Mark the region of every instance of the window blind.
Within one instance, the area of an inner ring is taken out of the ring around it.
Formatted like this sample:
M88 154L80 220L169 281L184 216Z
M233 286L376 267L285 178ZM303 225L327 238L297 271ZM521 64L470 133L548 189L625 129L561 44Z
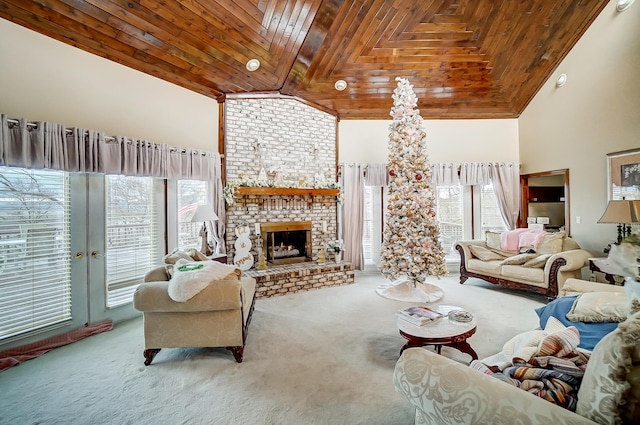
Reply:
M202 222L197 223L193 223L189 221L198 205L208 203L207 185L207 181L187 180L178 180L177 185L178 231L178 248L182 250L190 248L201 249L201 239L199 232L203 224Z
M106 271L107 307L110 308L131 302L134 291L143 280L144 275L155 265L158 228L158 215L154 207L153 179L148 177L135 177L115 175L109 175L105 177L106 201Z
M70 241L70 221L69 180L67 172L0 167L0 340L35 330L65 323L71 320Z
M495 193L491 184L481 185L481 231L484 238L484 236L486 231L495 231L508 230L500 212L497 199Z
M440 242L447 258L454 258L457 254L453 247L454 243L463 238L464 224L463 193L463 189L461 185L453 185L447 186L439 184L436 188L436 213L439 224L440 236Z

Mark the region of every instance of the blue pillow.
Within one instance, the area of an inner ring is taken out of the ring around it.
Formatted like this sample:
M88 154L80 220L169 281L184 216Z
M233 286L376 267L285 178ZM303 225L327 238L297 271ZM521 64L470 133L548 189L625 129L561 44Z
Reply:
M619 323L615 322L597 322L573 322L567 319L566 315L570 310L577 296L567 296L558 298L546 305L535 310L540 319L540 327L544 330L549 317L553 316L566 326L572 326L576 327L580 335L580 343L578 347L591 351L600 340L607 334L616 329Z

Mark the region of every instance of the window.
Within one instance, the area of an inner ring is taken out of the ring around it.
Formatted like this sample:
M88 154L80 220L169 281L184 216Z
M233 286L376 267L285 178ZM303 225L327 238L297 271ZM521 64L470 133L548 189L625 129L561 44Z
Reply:
M178 227L178 249L184 250L190 248L200 249L202 244L199 234L203 222L193 223L189 221L193 213L199 204L204 204L209 202L208 191L208 185L206 181L186 180L181 180L177 182L177 205Z
M381 217L382 213L382 188L379 186L364 186L364 193L363 230L363 256L366 264L377 264L380 258L382 223Z
M69 178L66 172L0 167L0 340L43 328L71 321L70 236Z
M158 232L157 213L154 203L153 179L145 177L113 176L105 176L106 216L106 267L107 307L113 307L131 302L133 292L149 270L156 265L157 251L157 236Z
M491 184L483 185L479 187L481 191L480 203L481 219L481 234L480 238L483 239L486 231L498 231L507 230L507 227L503 219L499 209L498 202Z
M464 220L465 216L464 211L464 204L463 187L459 185L454 185L450 186L436 186L436 216L439 223L441 245L445 253L446 259L457 259L457 253L454 248L455 242L464 238Z

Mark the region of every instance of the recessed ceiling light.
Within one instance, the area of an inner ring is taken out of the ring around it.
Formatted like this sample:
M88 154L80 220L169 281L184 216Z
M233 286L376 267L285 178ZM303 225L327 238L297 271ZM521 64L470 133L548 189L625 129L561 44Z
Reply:
M622 12L626 10L633 4L635 0L618 0L617 2L616 9L618 12Z
M561 87L566 84L567 80L567 76L565 73L561 73L563 74L560 74L556 82L556 87Z
M336 90L341 91L345 90L347 86L347 82L343 80L337 80L334 86Z
M257 70L260 66L260 61L257 59L249 59L251 60L247 61L246 66L247 70L251 71L252 72Z

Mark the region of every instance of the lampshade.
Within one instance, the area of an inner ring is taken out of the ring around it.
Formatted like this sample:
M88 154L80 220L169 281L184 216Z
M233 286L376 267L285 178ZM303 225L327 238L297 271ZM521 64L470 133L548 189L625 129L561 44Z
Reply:
M202 204L198 205L191 218L190 222L195 222L214 221L220 219L215 213L210 205L206 204Z
M598 223L634 224L640 223L640 200L610 200L602 217L598 221Z

